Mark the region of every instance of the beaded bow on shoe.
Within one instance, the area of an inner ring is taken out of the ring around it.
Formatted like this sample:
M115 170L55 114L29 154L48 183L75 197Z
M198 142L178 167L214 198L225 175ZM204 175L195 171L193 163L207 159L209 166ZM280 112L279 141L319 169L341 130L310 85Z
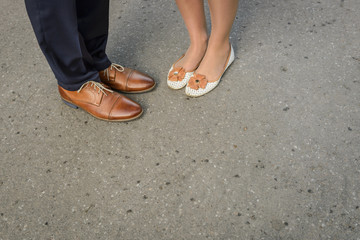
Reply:
M204 75L200 74L194 74L190 79L187 86L192 89L197 90L200 88L205 89L208 82L208 81Z
M169 77L168 80L171 81L182 81L184 78L186 74L185 69L181 67L177 67L175 68L169 73Z

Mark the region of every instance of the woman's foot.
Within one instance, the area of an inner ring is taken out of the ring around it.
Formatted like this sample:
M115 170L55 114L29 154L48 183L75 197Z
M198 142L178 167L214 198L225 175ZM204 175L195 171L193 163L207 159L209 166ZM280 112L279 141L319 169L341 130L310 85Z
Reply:
M224 58L221 51L214 51L216 52L207 51L205 56L199 67L189 80L186 86L185 91L186 95L193 97L198 97L203 95L211 91L218 85L220 81L222 76L226 70L231 64L234 60L235 56L234 55L234 51L230 43L228 48L229 48L227 53ZM226 59L222 61L217 61L220 59ZM206 73L201 72L206 70Z
M207 47L206 53L196 71L197 74L201 74L206 76L207 80L211 81L215 81L220 77L224 70L224 68L227 63L226 61L229 56L230 48L230 44L227 40L226 42L219 44L209 44L208 49Z
M172 89L178 90L186 86L189 80L192 76L194 71L199 65L202 59L205 54L207 46L207 37L203 37L204 40L197 39L196 41L192 41L192 43L186 53L186 54L181 57L178 61L174 63L169 72L167 78L167 85Z
M196 44L190 44L190 45L183 58L175 64L175 67L182 67L187 72L193 72L199 65L205 54L207 47L207 39Z

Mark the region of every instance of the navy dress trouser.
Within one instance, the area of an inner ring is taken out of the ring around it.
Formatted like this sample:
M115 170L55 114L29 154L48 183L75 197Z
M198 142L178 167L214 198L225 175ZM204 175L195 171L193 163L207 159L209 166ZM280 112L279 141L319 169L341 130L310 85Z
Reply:
M78 90L86 81L100 81L98 72L112 65L105 52L108 34L109 0L25 0L26 8L37 39L40 47L57 79L59 85L66 90L73 91Z

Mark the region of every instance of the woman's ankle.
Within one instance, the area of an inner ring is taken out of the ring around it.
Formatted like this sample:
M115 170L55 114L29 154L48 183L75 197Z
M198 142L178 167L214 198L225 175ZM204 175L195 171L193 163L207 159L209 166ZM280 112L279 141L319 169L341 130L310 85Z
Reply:
M216 46L221 46L219 47L229 45L230 41L230 39L228 38L217 38L213 37L215 38L210 38L209 40L209 44Z
M226 40L216 41L209 41L208 46L208 50L206 51L215 52L227 52L229 51L231 47L230 48L230 43L229 39L224 39Z
M204 48L202 47L207 46L208 42L209 39L207 34L198 34L195 36L191 36L190 41L190 43L193 47L198 48Z

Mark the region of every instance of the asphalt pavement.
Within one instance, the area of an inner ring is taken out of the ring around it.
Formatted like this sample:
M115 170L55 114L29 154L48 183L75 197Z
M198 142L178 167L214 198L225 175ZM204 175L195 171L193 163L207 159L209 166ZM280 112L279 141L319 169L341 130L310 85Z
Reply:
M1 0L0 5L0 79L1 83L0 114L0 239L4 240L141 239L158 240L162 239L319 240L360 240L360 0L305 0L241 1L231 35L231 41L235 49L236 59L214 91L202 97L194 99L186 96L183 90L174 91L167 87L166 77L171 64L185 52L189 43L186 30L173 0L112 0L110 10L110 32L107 52L112 61L147 73L157 81L157 88L151 92L127 96L141 103L145 112L140 119L125 123L110 123L96 119L83 111L70 108L59 99L56 80L38 46L24 7L24 0Z

